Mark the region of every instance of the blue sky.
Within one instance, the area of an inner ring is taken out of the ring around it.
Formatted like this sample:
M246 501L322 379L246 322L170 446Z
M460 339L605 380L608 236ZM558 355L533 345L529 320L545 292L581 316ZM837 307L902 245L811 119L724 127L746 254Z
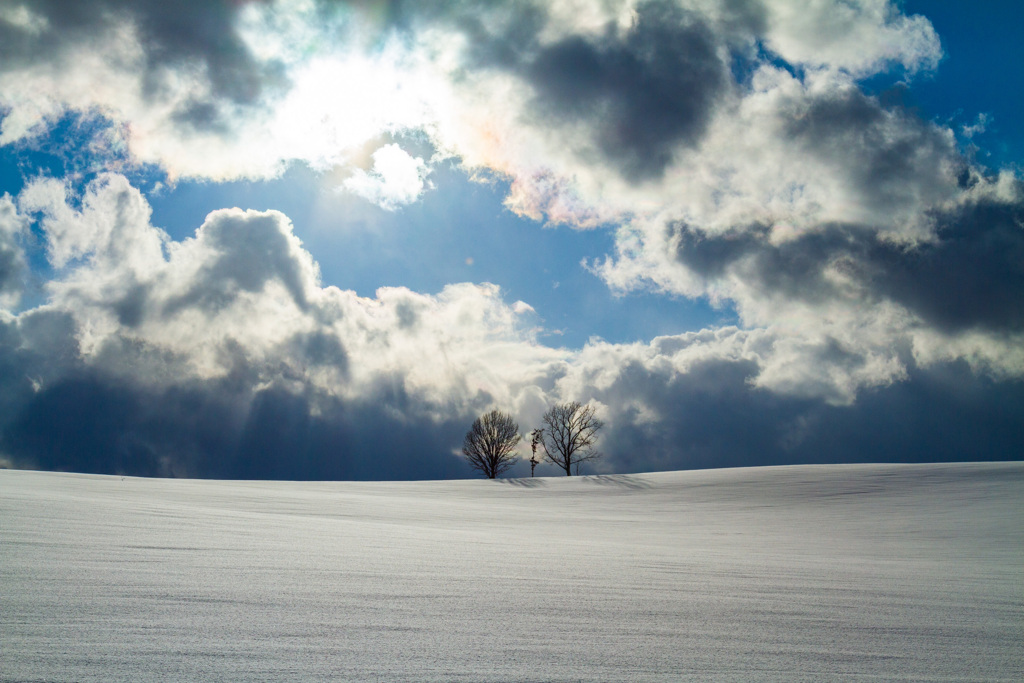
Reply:
M987 122L984 130L972 138L978 146L979 160L995 168L1007 164L1020 164L1024 154L1024 133L1019 123L1024 117L1024 92L1019 86L1022 71L1016 65L1022 55L1016 28L1024 17L1024 8L1009 0L996 0L984 4L975 12L965 12L961 3L909 1L902 4L906 12L923 14L931 21L942 40L945 57L931 77L914 82L911 91L914 100L930 118L951 120L964 125L975 125L979 116L984 116Z
M972 10L953 2L622 2L439 4L325 2L184 3L171 14L159 3L104 0L91 6L28 0L4 3L0 16L0 324L4 325L0 362L0 460L14 466L182 476L310 478L386 478L467 476L457 450L472 418L495 407L513 414L525 434L558 401L591 402L606 422L597 472L825 461L1005 459L1018 456L1024 437L1024 231L1022 103L1017 3L991 2Z

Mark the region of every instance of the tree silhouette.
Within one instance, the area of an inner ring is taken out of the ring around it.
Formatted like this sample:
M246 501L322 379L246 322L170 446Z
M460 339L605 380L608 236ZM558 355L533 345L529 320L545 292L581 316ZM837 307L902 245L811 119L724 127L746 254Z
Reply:
M511 416L497 410L493 410L475 420L465 437L462 452L471 466L489 478L495 478L512 467L516 460L515 449L521 438L518 425Z
M548 459L564 470L567 476L572 476L574 464L577 471L580 463L597 459L602 455L593 448L596 441L596 432L605 424L595 416L595 409L590 405L583 405L577 402L554 405L542 418L545 426L540 436Z
M532 455L529 462L531 467L531 477L533 477L536 466L540 462L537 458L537 446L539 445L543 446L543 429L538 428L531 431L531 449Z

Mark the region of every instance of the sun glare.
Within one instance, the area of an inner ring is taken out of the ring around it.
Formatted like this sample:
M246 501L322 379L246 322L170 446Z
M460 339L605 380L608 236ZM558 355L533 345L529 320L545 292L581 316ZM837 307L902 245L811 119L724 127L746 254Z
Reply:
M386 53L374 59L354 54L315 60L302 67L293 75L294 86L287 99L278 110L274 125L274 138L292 157L308 160L313 167L322 170L345 163L369 141L385 134L418 129L428 124L432 107L422 87L417 84L416 74L399 68L394 57Z

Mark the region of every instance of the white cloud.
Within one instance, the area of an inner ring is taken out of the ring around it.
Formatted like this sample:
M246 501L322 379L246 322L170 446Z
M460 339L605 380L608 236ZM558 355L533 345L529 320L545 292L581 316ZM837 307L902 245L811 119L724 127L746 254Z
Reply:
M0 313L10 309L17 305L21 297L24 285L23 280L27 272L24 250L19 242L28 222L18 212L14 202L7 193L0 197Z
M45 16L33 12L31 8L23 4L6 4L0 7L0 22L6 23L31 35L37 35L49 28L49 22Z
M496 285L451 284L435 297L400 288L383 288L373 300L320 284L318 267L292 232L288 219L278 212L213 211L192 238L177 243L149 224L149 208L142 196L121 176L107 176L90 185L78 211L69 207L61 184L42 180L26 188L19 200L23 210L40 211L54 265L65 265L62 276L49 284L51 308L71 315L78 324L77 343L87 361L101 364L113 375L129 375L136 381L225 377L242 357L259 368L257 384L281 382L355 400L387 378L396 378L433 413L488 404L519 406L539 389L551 398L586 399L616 379L629 364L638 363L658 374L686 375L696 362L751 363L751 384L777 393L849 404L861 387L885 384L905 376L905 359L899 353L900 342L911 343L920 327L900 306L876 307L859 312L839 306L822 319L820 307L783 303L768 326L749 330L727 329L660 338L647 345L611 345L596 340L577 352L546 348L536 343L535 310L525 302L505 304ZM145 350L127 370L115 350L127 345ZM321 338L319 356L309 357L305 339ZM157 363L148 374L137 364ZM751 297L732 293L742 303Z
M418 157L413 157L396 144L392 143L381 147L372 154L373 166L370 173L357 168L351 177L342 182L343 188L387 210L393 210L417 200L424 191L427 177L430 171L423 159Z
M89 185L78 209L70 207L62 184L45 179L28 186L19 198L23 211L42 212L41 226L48 240L51 261L64 269L50 285L49 310L65 312L77 322L77 343L85 362L101 365L106 372L146 384L223 377L232 372L240 356L259 369L253 386L282 382L286 386L307 386L325 394L358 400L385 378L395 378L433 412L498 402L515 403L515 394L553 370L566 353L540 346L534 339L533 310L524 303L505 304L496 285L451 284L435 297L400 288L383 288L373 300L320 284L318 267L293 232L284 214L227 209L212 212L193 237L177 243L149 224L149 208L144 198L122 176L110 175ZM123 349L134 348L131 365L124 364ZM312 352L307 341L312 338L320 339Z
M768 46L789 62L810 66L844 70L859 75L869 74L887 66L887 62L896 62L909 70L934 69L942 55L939 39L930 22L923 16L904 16L890 0L857 0L853 2L821 2L814 0L778 0L765 3L769 24L766 36Z

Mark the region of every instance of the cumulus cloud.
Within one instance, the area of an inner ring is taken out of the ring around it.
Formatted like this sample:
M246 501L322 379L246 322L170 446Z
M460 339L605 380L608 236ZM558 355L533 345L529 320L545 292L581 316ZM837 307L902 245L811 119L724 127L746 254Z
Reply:
M820 163L803 165L801 143L813 148L842 147L843 139L826 142L827 129L814 145L814 134L841 109L847 117L874 116L875 140L887 142L890 156L873 159L878 168L921 139L936 155L953 143L951 136L892 111L865 111L872 106L858 100L857 78L898 63L909 69L931 69L942 52L926 19L903 17L890 3L721 3L651 2L577 3L566 9L517 5L516 11L503 7L463 21L444 35L443 48L424 30L421 41L444 56L437 64L453 64L449 98L457 103L458 118L439 117L437 136L467 163L497 169L514 179L510 208L582 227L670 210L710 226L725 228L782 209L796 217L836 215L868 208L857 197L847 198L846 180L857 164L833 164L827 149L820 149ZM934 175L944 172L916 158L907 162ZM802 22L820 24L819 31L792 28ZM834 50L819 50L823 30ZM806 119L807 131L788 130Z
M649 3L637 7L635 21L625 30L614 28L604 35L589 37L574 34L539 49L522 68L535 94L531 104L541 117L550 117L569 127L580 124L587 130L587 146L595 149L629 178L640 181L661 175L672 160L673 149L678 145L695 146L703 135L719 94L726 86L726 68L711 30L699 19L668 3Z
M957 149L952 133L896 107L886 107L847 84L826 94L773 96L767 137L756 146L767 173L742 184L763 193L764 201L740 207L751 198L738 191L707 211L703 206L664 208L658 215L635 218L620 234L616 256L593 266L612 286L625 290L646 287L733 304L745 325L773 330L793 351L792 364L824 371L833 381L819 385L824 396L829 386L852 402L859 388L904 378L909 355L918 363L960 358L996 376L1021 376L1021 322L1015 303L1023 290L1020 270L1022 185L1012 173L993 174L969 164ZM812 384L781 368L766 367L757 377L756 383L805 394ZM722 186L727 195L731 182L743 180L743 170ZM826 347L843 353L818 353Z
M430 171L422 158L414 158L396 144L392 143L381 147L372 154L373 166L369 173L361 169L356 169L353 175L342 183L343 188L387 210L394 210L401 206L414 202L421 195L425 188L425 180Z
M754 465L767 463L898 462L1013 458L1022 441L1018 423L1022 402L1019 383L994 384L958 364L911 370L903 382L861 393L855 406L841 406L753 387L750 380L758 373L756 362L742 358L710 357L692 362L684 372L666 371L663 360L647 349L646 357L631 358L582 394L603 406L608 426L600 445L607 456L602 466L613 472Z
M293 233L290 221L282 213L225 209L212 212L192 237L176 243L150 224L147 200L120 175L107 175L91 183L73 209L65 187L55 180L40 180L27 187L18 198L21 211L39 213L52 264L63 268L49 286L51 307L69 311L89 334L84 353L102 360L108 346L141 345L182 360L196 377L207 378L228 374L236 351L286 373L276 362L295 349L309 351L302 376L322 376L322 390L342 394L355 383L369 387L381 374L398 373L411 387L450 394L472 375L478 378L476 391L498 390L520 371L513 353L494 365L500 375L485 383L489 371L475 344L492 341L490 352L500 352L501 344L521 341L542 358L554 353L532 343L532 325L519 323L529 309L504 304L495 285L453 284L434 297L399 288L382 288L375 299L358 298L354 293L320 285L318 267ZM450 362L440 367L430 360L447 355ZM332 346L323 335L339 340Z
M911 71L935 68L941 56L940 40L926 17L901 15L897 5L885 0L862 0L851 3L823 3L810 0L786 0L765 3L766 39L770 48L788 62L813 67L840 68L850 73L862 75L872 73L894 62Z
M24 277L27 273L27 265L19 239L25 228L25 220L19 216L15 205L10 196L5 194L0 200L0 310L16 305L22 293Z
M0 21L0 42L4 64L1 85L10 111L4 121L2 142L8 142L28 133L32 127L66 107L85 109L101 107L114 117L161 119L190 130L224 130L233 107L249 107L261 101L268 92L285 85L280 64L259 61L239 35L235 13L226 2L185 2L170 8L166 3L105 0L87 5L46 0L9 3Z
M874 441L855 434L889 404L912 401L914 381L939 385L907 418L964 407L983 412L999 399L1011 401L984 422L1004 436L1013 415L1013 391L981 392L964 400L958 390L983 381L960 370L957 384L938 382L948 363L926 372L907 359L911 388L876 389L850 408L851 397L866 384L882 387L895 371L887 360L861 357L837 339L798 339L772 328L703 330L624 346L594 340L578 351L546 348L535 341L534 310L524 302L505 303L495 285L452 284L433 297L401 288L383 288L372 300L320 284L317 266L282 213L225 209L212 212L192 237L176 242L151 224L148 203L121 175L106 175L91 183L80 197L55 180L35 180L7 209L8 224L37 220L57 272L44 305L0 318L1 446L16 465L153 475L298 478L392 478L461 476L469 474L453 452L472 417L493 406L511 411L524 427L537 424L551 402L566 400L593 401L608 424L603 440L605 472L664 468L820 460L823 445L836 460L863 459L879 450L856 451L866 443L886 448L889 460L924 457L921 450L900 454L892 444L905 444L911 427L893 423ZM950 458L966 438L960 435L934 452ZM840 448L831 432L837 421L851 441Z

